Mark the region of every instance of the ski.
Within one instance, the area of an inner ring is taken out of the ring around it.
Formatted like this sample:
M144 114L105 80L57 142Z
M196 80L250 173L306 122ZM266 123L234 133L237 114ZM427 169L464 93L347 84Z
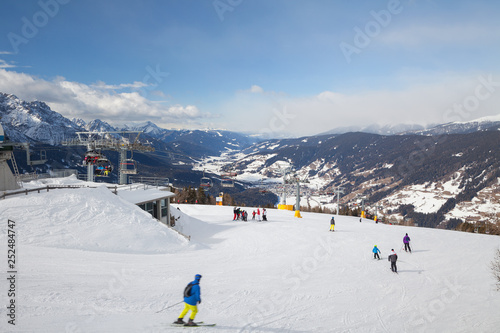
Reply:
M174 327L187 327L185 328L192 327L212 327L217 325L215 324L206 324L202 322L196 322L196 326L189 326L185 324L170 324Z
M197 326L190 326L184 325L184 327L211 327L216 326L215 322L214 324L197 324Z

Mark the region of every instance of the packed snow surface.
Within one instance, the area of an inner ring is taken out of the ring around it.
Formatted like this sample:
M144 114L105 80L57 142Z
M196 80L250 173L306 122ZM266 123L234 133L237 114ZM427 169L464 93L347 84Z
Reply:
M139 208L103 188L54 190L0 200L1 231L0 238L4 274L7 272L7 219L15 221L16 241L16 326L10 325L6 313L8 281L1 278L0 290L2 297L0 332L187 332L185 328L171 327L182 308L182 291L195 274L202 274L201 285L202 299L196 319L218 326L196 328L197 332L496 332L500 326L500 292L496 290L489 265L500 242L500 237L431 229L385 225L350 217L336 216L335 232L328 231L330 215L302 213L302 218L295 218L292 211L268 210L268 222L237 222L232 220L232 207L192 205L174 205L172 210L177 219L176 228L191 237L190 243L172 230L154 220ZM387 256L392 247L399 254L398 274L391 272ZM412 254L400 250L405 232L412 238ZM382 252L382 260L374 260L371 250L376 244ZM254 207L242 207L251 214Z

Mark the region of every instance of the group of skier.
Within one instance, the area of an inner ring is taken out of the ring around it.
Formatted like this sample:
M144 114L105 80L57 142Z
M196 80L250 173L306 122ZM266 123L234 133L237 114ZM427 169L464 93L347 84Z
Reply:
M396 273L397 273L397 266L396 264L398 257L394 249L391 249L391 252L387 260L391 262L391 270ZM410 238L407 233L406 234L403 238L403 242L405 251L411 253L410 240ZM374 254L374 259L376 259L380 260L380 258L379 254L382 252L378 249L377 245L375 245L372 251Z
M172 324L188 326L199 326L199 323L193 322L198 311L197 305L201 303L201 298L200 279L203 277L199 274L196 274L194 280L187 285L184 291L184 307L177 320ZM395 273L397 273L397 264L398 256L394 249L391 249L390 255L387 257L391 264L391 270ZM410 238L407 232L403 238L404 251L411 253ZM375 259L381 260L380 256L381 252L376 244L372 251ZM243 211L235 207L234 210L234 221L241 215ZM335 219L332 215L330 222L330 231L334 231L335 223ZM183 319L190 310L191 312L188 322L185 322ZM253 211L253 220L256 214L260 215L260 210L257 208L257 213ZM264 222L266 215L266 211L264 208L262 212Z
M233 221L239 220L244 221L248 221L248 215L247 211L243 210L242 209L238 207L234 207L233 211L234 217L233 216ZM258 221L261 221L261 214L262 212L262 221L267 221L267 212L265 208L263 208L261 212L260 208L258 208L252 212L252 220L256 220L256 216Z
M397 273L397 266L396 264L398 257L394 249L391 249L391 252L387 260L391 262L391 270L396 273ZM410 240L410 238L407 233L406 234L403 239L404 250L411 253ZM378 245L375 245L372 251L374 255L374 259L376 259L380 260L380 256L381 252L377 246ZM330 221L330 230L328 231L334 231L335 225L335 219L333 215Z

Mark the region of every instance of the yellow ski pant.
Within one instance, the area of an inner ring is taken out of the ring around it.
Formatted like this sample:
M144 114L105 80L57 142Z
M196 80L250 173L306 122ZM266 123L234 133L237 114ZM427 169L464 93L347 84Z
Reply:
M195 317L198 311L197 306L195 305L190 305L186 303L185 302L185 307L181 313L179 317L179 318L183 318L188 312L190 309L191 311L190 319L194 320Z
M331 224L330 229L330 231L334 231L334 229L335 225Z

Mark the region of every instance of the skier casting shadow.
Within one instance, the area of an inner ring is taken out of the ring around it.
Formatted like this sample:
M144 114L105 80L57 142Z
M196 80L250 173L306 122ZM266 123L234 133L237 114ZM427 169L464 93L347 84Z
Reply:
M381 255L381 251L378 249L377 245L375 245L372 251L374 254L374 259L378 259L379 260L381 259L379 255L379 252Z
M335 225L335 220L333 216L332 217L330 221L330 230L328 231L334 231Z
M173 324L183 324L186 326L199 326L193 321L198 311L197 304L201 304L201 293L199 283L202 276L199 274L195 274L195 280L189 283L186 287L184 291L184 298L185 306L178 319ZM184 316L191 310L191 314L188 322L186 324L183 320Z
M388 261L392 262L391 263L391 270L396 273L397 273L397 269L396 262L398 258L397 254L395 253L394 249L391 249L391 253L388 257Z
M404 250L407 252L409 251L411 254L410 242L410 238L407 233L406 234L403 239L404 246Z

